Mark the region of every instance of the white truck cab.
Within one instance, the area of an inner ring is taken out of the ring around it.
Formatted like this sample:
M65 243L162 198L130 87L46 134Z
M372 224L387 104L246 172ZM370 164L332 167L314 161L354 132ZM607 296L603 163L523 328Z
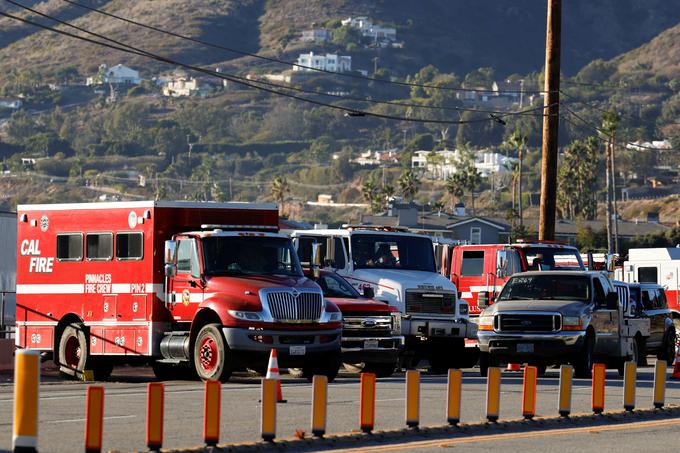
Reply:
M340 229L312 230L297 230L291 234L303 267L311 264L312 244L320 243L324 267L335 270L363 294L381 300L398 309L401 314L401 331L406 339L406 350L416 362L421 356L429 359L432 371L444 371L450 367L464 363L464 339L476 337L476 325L468 321L468 303L457 298L457 289L451 281L437 272L431 237L383 227L349 227Z

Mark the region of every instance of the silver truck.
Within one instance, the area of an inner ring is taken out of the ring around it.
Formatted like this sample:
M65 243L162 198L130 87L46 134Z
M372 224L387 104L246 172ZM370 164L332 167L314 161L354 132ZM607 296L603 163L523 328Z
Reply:
M590 378L593 362L603 363L622 372L625 361L632 360L638 362L638 352L645 336L649 336L649 319L625 318L625 304L619 301L619 295L608 278L602 272L586 271L543 271L519 273L512 276L504 286L495 304L483 311L479 317L478 332L480 351L480 374L485 377L489 366L497 366L501 363L528 363L537 366L541 375L547 366L569 363L574 366L576 377Z

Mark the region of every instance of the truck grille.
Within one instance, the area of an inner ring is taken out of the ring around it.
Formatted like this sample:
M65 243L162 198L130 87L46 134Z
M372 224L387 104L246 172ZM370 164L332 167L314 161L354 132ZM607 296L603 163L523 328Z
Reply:
M392 322L390 316L370 317L372 316L361 317L343 316L343 337L356 337L373 336L371 337L391 336Z
M502 332L553 332L561 329L561 315L557 314L497 314L494 323L495 329Z
M455 311L455 302L456 298L455 294L451 293L435 292L436 291L424 292L406 291L406 313L424 313L453 314Z
M310 322L318 322L321 317L324 302L321 294L314 292L303 292L281 291L266 292L266 297L270 312L275 321Z

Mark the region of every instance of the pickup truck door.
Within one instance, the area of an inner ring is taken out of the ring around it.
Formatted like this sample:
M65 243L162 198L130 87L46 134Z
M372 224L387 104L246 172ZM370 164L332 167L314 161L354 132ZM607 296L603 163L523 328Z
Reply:
M607 309L606 304L606 294L613 290L608 282L598 276L593 279L593 293L594 301L593 322L596 332L596 340L595 353L598 355L613 356L617 357L621 355L620 341L621 333L620 304L618 309Z

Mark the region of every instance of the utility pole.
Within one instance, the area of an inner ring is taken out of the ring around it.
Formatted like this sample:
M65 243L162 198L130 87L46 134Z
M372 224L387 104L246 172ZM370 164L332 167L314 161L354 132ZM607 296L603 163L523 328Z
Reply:
M606 189L606 209L607 249L610 254L614 250L612 238L613 234L612 219L612 211L611 182L612 178L611 163L611 135L606 144L606 158L605 167Z
M555 232L557 177L558 132L559 124L559 88L560 66L561 30L561 18L562 0L548 0L546 44L545 77L545 91L543 117L540 212L539 227L539 240L554 240Z
M616 187L615 152L615 132L613 132L610 143L610 149L611 157L610 155L611 171L612 194L613 208L613 231L614 251L615 255L619 253L618 220L618 213L617 202Z

